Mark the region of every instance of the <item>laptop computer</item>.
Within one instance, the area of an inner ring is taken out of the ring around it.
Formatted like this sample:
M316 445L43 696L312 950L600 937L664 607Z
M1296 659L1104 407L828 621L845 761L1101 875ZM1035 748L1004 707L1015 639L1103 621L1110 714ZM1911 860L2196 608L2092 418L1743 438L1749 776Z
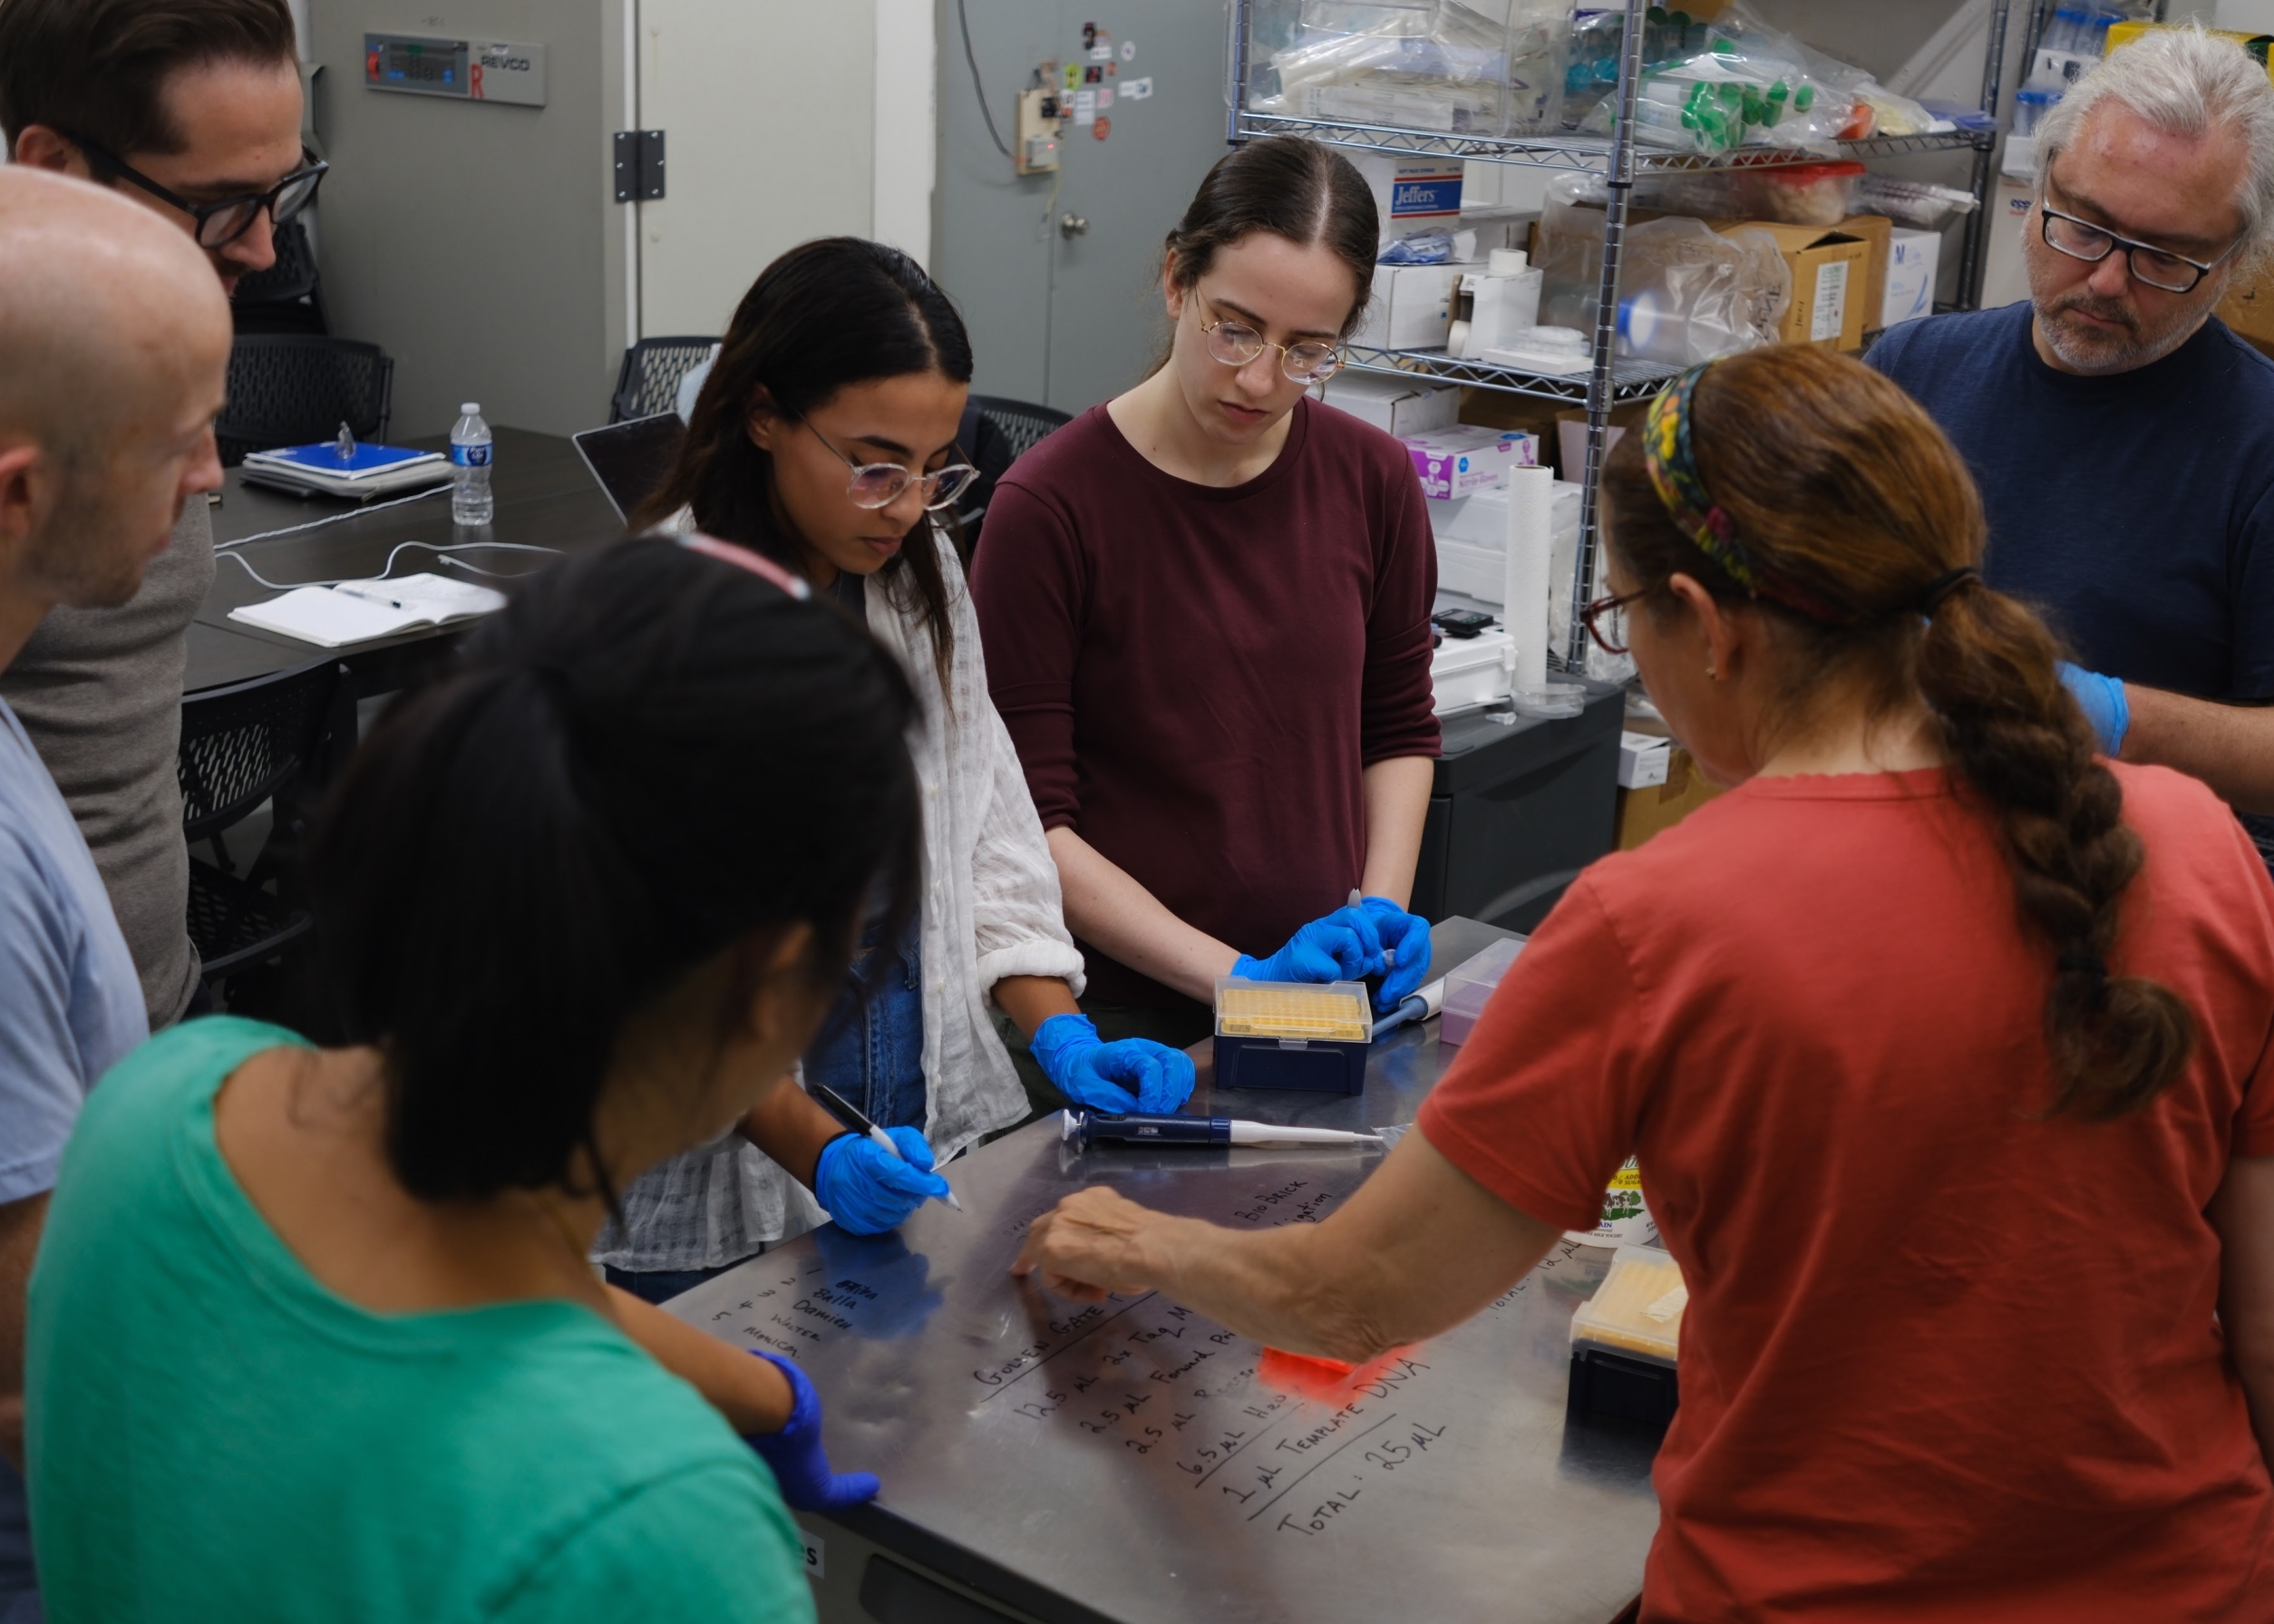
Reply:
M621 519L625 519L665 482L675 462L685 428L675 413L666 413L579 433L571 437L582 459Z

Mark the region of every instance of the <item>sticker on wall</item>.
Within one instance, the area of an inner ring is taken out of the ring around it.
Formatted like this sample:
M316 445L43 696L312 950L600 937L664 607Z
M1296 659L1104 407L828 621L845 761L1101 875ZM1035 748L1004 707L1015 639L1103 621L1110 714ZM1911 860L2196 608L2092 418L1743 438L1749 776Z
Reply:
M1090 125L1096 119L1097 92L1084 88L1076 92L1074 99L1074 122L1077 127Z
M1151 98L1153 92L1153 80L1149 76L1133 78L1122 83L1119 90L1119 96L1125 101L1140 101Z
M1109 62L1104 66L1104 73L1107 79L1117 78L1119 63Z
M1083 36L1085 48L1094 44L1101 31L1095 22L1085 22L1083 26Z
M1091 61L1098 63L1107 62L1112 59L1113 53L1113 46L1109 44L1099 44L1090 47L1088 54Z
M1115 90L1110 86L1101 86L1096 92L1095 109L1101 113L1112 107L1115 98Z
M1092 128L1093 136L1096 141L1103 141L1109 138L1111 128L1111 121L1108 117L1100 116L1095 119Z
M1137 49L1134 41L1124 39L1119 46L1120 59L1123 62L1132 62L1136 54Z
M1093 64L1083 70L1083 83L1093 85L1102 83L1103 79L1103 70L1099 66Z
M1082 80L1082 69L1079 64L1070 62L1065 65L1063 77L1065 88L1070 92L1077 89Z

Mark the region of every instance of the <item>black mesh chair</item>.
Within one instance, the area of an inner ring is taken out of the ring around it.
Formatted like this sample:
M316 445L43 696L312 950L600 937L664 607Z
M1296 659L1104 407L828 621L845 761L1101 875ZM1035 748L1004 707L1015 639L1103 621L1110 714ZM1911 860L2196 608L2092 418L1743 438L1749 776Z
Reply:
M238 336L232 348L228 376L228 402L215 428L223 464L236 467L249 452L333 440L344 421L359 441L384 440L390 413L393 361L374 345L322 336L265 334Z
M194 846L190 864L189 928L209 987L236 970L267 961L309 929L312 918L288 896L288 859L296 855L334 758L353 742L354 703L343 666L327 657L288 671L184 697L178 775L184 803L184 835ZM265 802L274 802L269 839L250 867L241 873L223 837ZM211 861L196 855L197 842L209 845Z
M644 339L627 349L611 401L609 422L615 423L671 412L675 409L680 383L688 372L706 359L718 339L705 336L667 336Z
M1049 434L1072 420L1071 414L1044 405L1006 398L974 395L970 400L984 417L1000 430L1010 442L1013 459L1024 454Z
M276 262L266 270L248 274L239 280L230 300L236 334L294 334L321 335L329 334L316 259L303 221L296 218L274 229Z

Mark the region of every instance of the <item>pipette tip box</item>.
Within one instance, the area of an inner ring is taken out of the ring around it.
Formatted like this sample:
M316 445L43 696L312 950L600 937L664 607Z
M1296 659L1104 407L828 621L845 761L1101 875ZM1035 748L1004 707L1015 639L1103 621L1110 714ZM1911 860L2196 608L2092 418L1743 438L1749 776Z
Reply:
M1667 1253L1656 1248L1621 1245L1596 1296L1575 1310L1571 1325L1568 1407L1574 1411L1608 1415L1663 1427L1678 1406L1677 1347L1687 1296L1678 1263Z
M1363 1092L1365 1064L1371 1043L1372 1018L1366 988L1362 983L1306 984L1255 981L1223 976L1217 982L1213 1048L1216 1087L1300 1090L1356 1095Z

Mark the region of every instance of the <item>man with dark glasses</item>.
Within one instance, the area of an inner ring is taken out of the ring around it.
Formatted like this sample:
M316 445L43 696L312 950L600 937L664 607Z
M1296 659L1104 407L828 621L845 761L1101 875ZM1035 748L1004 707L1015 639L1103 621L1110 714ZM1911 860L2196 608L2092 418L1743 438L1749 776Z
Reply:
M1891 329L1868 358L1925 404L1966 458L1981 490L1989 525L1988 581L2043 607L2077 660L2063 672L2109 755L2168 765L2204 780L2239 812L2273 865L2274 771L2274 367L2212 314L2236 276L2252 274L2274 242L2274 91L2262 63L2201 30L2173 29L2122 47L2062 100L2036 134L2036 198L2022 229L2030 300L1997 310L1929 318Z
M272 230L309 201L323 174L301 146L302 100L295 34L286 0L0 0L0 127L14 162L88 179L180 228L203 252L224 290L275 262ZM176 773L186 632L213 579L210 519L203 499L187 503L169 549L151 564L139 591L121 608L56 608L0 680L0 695L14 707L71 807L92 850L135 964L152 1028L180 1019L199 992L200 966L187 932L188 859Z

